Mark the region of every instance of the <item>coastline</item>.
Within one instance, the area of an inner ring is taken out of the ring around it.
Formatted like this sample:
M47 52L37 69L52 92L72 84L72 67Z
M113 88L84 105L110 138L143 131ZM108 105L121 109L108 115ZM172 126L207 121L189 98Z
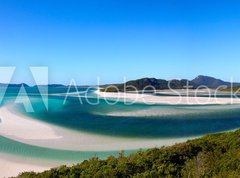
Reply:
M19 173L32 171L36 172L40 172L51 169L51 168L56 167L60 164L56 163L51 163L44 161L40 160L42 161L27 158L19 156L12 155L3 153L0 153L0 166L1 170L0 173L0 177L10 177L19 175Z
M82 151L103 151L126 150L133 150L142 148L143 149L154 147L167 146L173 145L173 144L186 141L196 137L176 138L145 139L135 138L131 138L115 137L86 133L85 132L72 130L57 126L34 119L28 117L20 114L14 113L9 107L5 106L0 108L0 116L2 121L1 125L0 134L3 136L13 140L32 145L37 146L43 147L63 150Z
M165 146L169 146L173 145L177 143L184 142L194 138L158 139L138 139L120 138L105 136L101 136L88 133L74 131L33 119L18 113L11 111L11 106L4 106L0 108L1 125L0 126L0 135L7 138L23 143L36 146L61 150L86 151L102 151L104 152L109 151L109 157L111 151L118 150L118 151L125 150L134 150ZM4 152L0 152L0 165L1 169L0 173L0 177L17 176L20 172L30 171L39 172L55 167L65 164L67 164L67 161L54 161L50 159L41 159L41 155L38 159L26 156L9 154Z
M103 92L99 90L101 89L96 89L95 93L99 98L109 100L118 101L122 101L132 103L143 103L151 105L154 104L158 104L179 105L213 105L220 104L218 105L235 104L240 104L240 99L236 98L225 98L205 97L185 96L177 96L179 95L173 96L158 96L150 94L139 93L133 92ZM164 91L165 94L173 94L169 91Z
M0 116L1 120L0 129L0 135L7 138L23 143L36 146L61 150L84 151L90 151L109 152L109 156L111 151L130 150L134 150L151 148L165 146L169 146L196 138L197 137L155 139L147 139L115 137L93 134L85 132L73 130L47 123L22 114L12 108L11 105L8 105L0 107ZM35 161L39 159L28 157L22 157L18 155L13 155L5 153L0 153L1 156L0 161L0 167L5 168L1 170L0 176L15 176L24 171L31 171L40 172L66 163L63 160L61 163L46 159L39 161ZM156 102L159 104L166 104L165 101L171 98L172 105L176 97L164 96L152 96L144 93L137 101L138 102L148 101L149 102ZM95 92L100 98L104 97L112 99L114 101L119 94L115 93L109 93L97 91ZM136 93L120 93L120 98L131 101L136 97ZM225 105L230 100L227 98L221 98L221 100ZM213 100L211 104L216 104ZM203 96L202 99L207 100ZM235 101L233 102L237 103L239 102ZM184 105L184 102L180 103Z

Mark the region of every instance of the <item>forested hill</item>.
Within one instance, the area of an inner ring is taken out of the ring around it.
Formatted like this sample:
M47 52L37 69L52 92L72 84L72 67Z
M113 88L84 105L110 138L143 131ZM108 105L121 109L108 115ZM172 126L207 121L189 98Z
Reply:
M198 76L192 80L183 79L179 80L175 79L171 80L160 79L152 78L143 78L135 80L128 81L124 83L120 84L105 85L101 86L103 88L102 91L115 92L119 91L124 92L122 91L127 91L144 90L153 90L153 88L157 90L167 89L171 88L172 89L185 89L186 87L193 88L193 89L202 86L208 87L213 89L223 85L227 87L234 86L240 86L240 83L234 83L226 82L222 80L214 78L214 77L200 75Z
M155 90L168 89L170 88L175 89L181 89L186 88L187 85L192 88L196 88L198 85L188 80L182 79L184 80L176 80L176 79L168 81L168 80L152 78L144 78L140 79L128 81L126 83L122 84L116 84L100 86L103 88L102 91L113 92L121 91L121 92L125 91L148 90L152 90L157 89Z
M138 178L147 177L175 177L198 178L202 177L231 178L236 178L240 177L240 130L233 132L208 135L198 139L168 147L148 149L147 151L139 151L136 153L131 155L125 156L121 154L117 157L110 157L104 161L97 158L93 158L85 161L77 165L70 167L63 166L46 171L42 173L34 173L32 172L24 173L18 176L20 178L52 178L69 177L73 178L82 177L90 177L109 178L120 177L118 178L127 177L140 177Z

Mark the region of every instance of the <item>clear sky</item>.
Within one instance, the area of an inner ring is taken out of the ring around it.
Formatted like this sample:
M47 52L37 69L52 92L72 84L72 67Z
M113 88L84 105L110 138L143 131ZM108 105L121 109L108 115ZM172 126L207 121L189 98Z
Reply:
M68 84L73 77L78 84L95 84L98 76L102 83L110 83L121 82L123 78L132 79L144 77L152 77L169 79L176 78L184 78L191 79L200 74L209 75L227 80L231 77L240 82L240 1L222 0L144 0L68 0L0 0L0 66L16 66L17 69L12 82L26 82L31 84L32 80L28 66L48 66L50 82Z

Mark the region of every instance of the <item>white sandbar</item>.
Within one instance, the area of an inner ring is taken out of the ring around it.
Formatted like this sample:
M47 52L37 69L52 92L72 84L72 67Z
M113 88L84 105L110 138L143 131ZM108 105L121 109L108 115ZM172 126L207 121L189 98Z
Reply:
M240 104L240 99L236 98L230 98L232 97L227 98L215 97L210 97L180 96L159 96L151 94L138 93L134 93L130 92L129 93L125 92L102 92L98 90L95 92L100 98L104 99L109 100L107 99L112 99L116 101L124 101L134 103L156 104L160 104L179 105L208 105L213 104L211 105L218 104L223 104L221 105L230 104ZM168 92L169 95L173 92ZM167 93L166 90L165 93Z

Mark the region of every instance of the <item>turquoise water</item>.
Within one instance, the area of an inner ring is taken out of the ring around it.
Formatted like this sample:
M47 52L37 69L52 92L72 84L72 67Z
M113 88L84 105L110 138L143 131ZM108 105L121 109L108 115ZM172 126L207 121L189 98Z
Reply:
M46 148L35 146L30 145L18 142L4 137L0 136L0 151L1 153L5 153L13 155L16 155L38 159L45 159L55 161L66 161L66 163L75 163L97 156L101 158L106 158L110 155L117 156L121 152L117 151L74 151L62 150ZM129 150L124 152L125 154L129 154L134 152L134 150Z
M38 92L37 88L28 88L27 91L32 105L35 112L31 113L26 112L22 104L15 104L13 109L35 119L72 129L101 135L130 138L148 139L149 138L179 138L199 136L205 134L218 132L236 129L240 127L240 105L208 105L204 106L190 105L150 105L140 104L126 105L122 102L112 105L107 104L104 100L98 100L94 93L95 89L93 88L87 92L87 98L84 97L86 88L79 88L81 95L77 98L77 94L73 94L67 98L66 103L63 102L65 98L64 93L67 92L67 88L49 88L49 94L48 102L49 106L48 111L45 107L41 97ZM72 160L82 160L96 155L103 158L112 155L117 155L120 151L95 152L59 150L39 147L24 144L0 136L0 152L31 157L47 159ZM18 93L18 88L12 88L7 91L2 105L8 103L13 103ZM70 91L75 93L75 88ZM96 103L93 105L88 103ZM130 153L131 151L126 151Z
M83 98L81 98L82 103L79 102L79 98L73 97L68 99L65 105L63 105L63 98L54 96L55 97L49 97L49 109L47 112L40 99L39 101L36 97L33 103L33 107L36 112L32 113L26 113L23 107L18 107L22 112L34 118L73 129L97 134L114 136L119 137L144 138L176 138L197 136L205 134L235 129L240 127L240 107L237 109L235 105L225 106L220 105L204 106L192 106L162 105L150 106L142 104L136 104L129 106L121 102L120 102L113 106L109 105L102 99L98 105L91 105ZM90 97L90 102L95 102L98 100ZM121 116L123 112L128 114L125 116ZM117 113L116 116L112 116L111 113Z

